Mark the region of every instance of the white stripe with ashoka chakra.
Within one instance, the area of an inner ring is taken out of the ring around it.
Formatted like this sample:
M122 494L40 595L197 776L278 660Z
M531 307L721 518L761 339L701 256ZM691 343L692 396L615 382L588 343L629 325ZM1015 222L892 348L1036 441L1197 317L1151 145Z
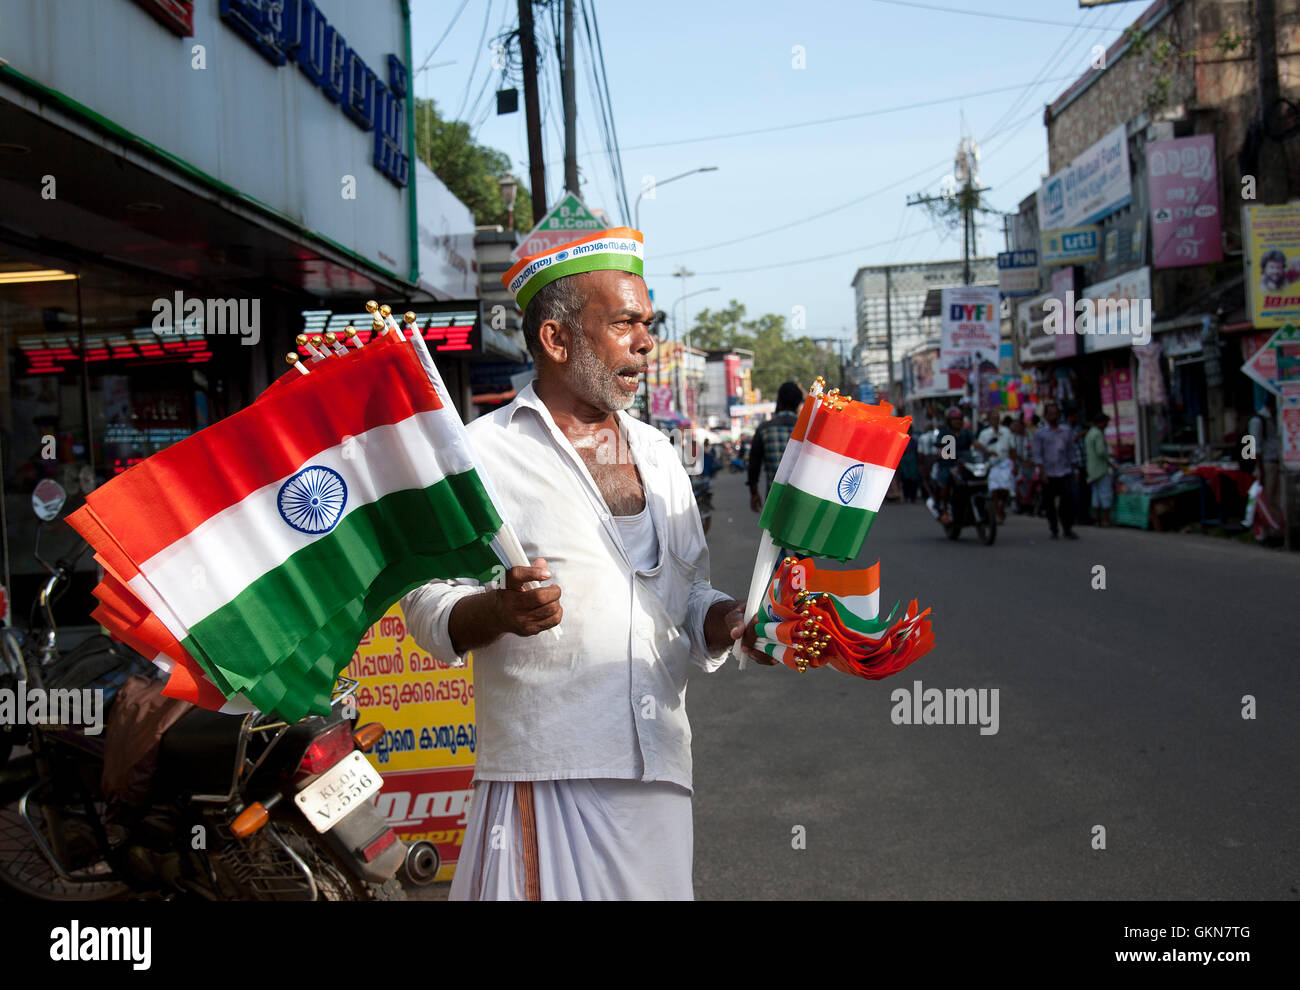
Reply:
M328 534L303 533L286 523L277 504L280 489L299 469L261 488L217 514L140 565L141 573L129 585L150 605L138 583L167 589L167 600L180 624L190 627L227 604L254 581L283 564L290 556ZM357 509L394 492L426 487L473 467L460 445L454 445L457 457L449 464L447 437L454 435L448 408L418 413L396 423L376 427L314 456L303 467L324 466L340 473L347 486L347 499L335 527Z
M804 442L798 461L791 473L789 484L811 495L834 504L877 512L887 492L894 473L892 469L868 463L864 465L855 491L847 504L841 497L841 481L850 469L862 463L811 442Z

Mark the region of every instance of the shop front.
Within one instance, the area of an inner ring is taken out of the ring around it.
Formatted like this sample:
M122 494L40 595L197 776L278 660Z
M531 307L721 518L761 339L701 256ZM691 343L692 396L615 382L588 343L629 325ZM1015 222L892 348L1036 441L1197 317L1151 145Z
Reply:
M33 555L32 491L40 480L56 479L68 493L65 516L79 505L84 494L126 468L250 403L280 372L307 310L359 308L364 299L432 299L420 286L407 107L408 26L405 4L396 1L365 6L325 0L271 23L268 5L230 2L186 5L186 18L154 17L156 3L84 4L74 26L53 5L26 4L5 13L6 64L0 66L0 439L4 496L5 577L14 620L22 624L44 571ZM96 571L87 559L55 617L84 624ZM58 522L42 538L42 554L53 559L73 544L71 531Z

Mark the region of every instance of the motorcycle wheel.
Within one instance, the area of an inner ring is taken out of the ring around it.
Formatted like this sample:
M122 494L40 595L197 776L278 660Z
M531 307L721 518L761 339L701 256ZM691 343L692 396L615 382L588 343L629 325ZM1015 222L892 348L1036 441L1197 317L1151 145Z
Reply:
M989 512L986 504L984 510L986 514L984 521L976 521L975 526L978 537L983 544L990 547L995 542L997 529L996 517Z
M107 880L103 882L69 882L62 879L43 855L18 811L18 801L0 807L0 882L19 893L36 899L55 902L111 900L127 894L130 888L124 883ZM45 823L38 806L30 811L37 827L45 831ZM102 862L82 870L91 873L110 871L108 863Z
M381 884L368 882L357 878L339 863L336 853L313 829L293 823L281 823L277 827L287 843L306 861L318 885L318 899L332 901L407 900L405 892L397 878L390 878Z

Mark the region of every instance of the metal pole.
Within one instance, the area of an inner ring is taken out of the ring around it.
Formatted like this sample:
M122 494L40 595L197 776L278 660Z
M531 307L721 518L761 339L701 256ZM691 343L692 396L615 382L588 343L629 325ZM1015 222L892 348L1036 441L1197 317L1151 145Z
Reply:
M545 165L544 161L537 76L537 58L532 7L532 0L518 0L519 29L525 96L526 121L530 167L531 194L535 224L540 223L546 213Z
M564 32L562 78L562 97L564 105L565 125L565 178L566 188L576 196L579 192L579 182L576 155L576 114L574 52L574 23L573 0L564 0Z

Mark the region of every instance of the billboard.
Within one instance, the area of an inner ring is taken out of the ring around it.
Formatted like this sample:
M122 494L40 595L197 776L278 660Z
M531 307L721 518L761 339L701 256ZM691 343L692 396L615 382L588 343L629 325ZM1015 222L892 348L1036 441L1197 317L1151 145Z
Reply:
M420 649L408 635L408 630L399 602L364 634L344 675L361 682L356 695L360 724L376 721L384 726L385 734L368 755L385 780L373 803L404 841L428 840L437 848L441 863L437 880L450 880L464 838L477 746L472 656L464 668L455 668Z
M997 260L1000 293L1004 296L1022 296L1038 294L1039 286L1038 252L1034 250L1018 250L998 253Z
M410 149L406 147L406 27L400 3L353 4L342 0L317 0L313 5L226 0L174 6L187 31L203 43L201 56L155 21L160 4L82 3L69 6L37 3L4 4L4 53L17 70L65 100L95 113L98 123L114 127L115 137L92 138L115 151L131 140L158 149L182 172L220 185L239 211L257 204L308 233L351 250L377 268L406 278L412 268L409 205Z
M1122 123L1076 158L1065 168L1042 181L1037 196L1037 207L1040 230L1047 231L1093 223L1128 205L1132 197L1126 129L1126 125Z
M1156 268L1192 266L1221 261L1223 257L1221 237L1218 176L1213 134L1154 142L1147 146L1148 182L1151 205L1153 264Z
M999 289L995 286L958 286L941 288L941 336L939 362L936 370L958 371L974 369L977 363L989 362L996 371L1000 349Z
M1151 326L1143 326L1142 314L1144 305L1149 306L1151 298L1150 268L1145 266L1123 274L1085 287L1081 294L1081 299L1098 301L1093 307L1095 318L1090 320L1085 333L1082 327L1076 331L1084 339L1084 350L1088 353L1145 343L1151 331Z
M1086 225L1066 229L1043 231L1040 235L1040 260L1043 265L1071 265L1094 261L1100 258L1100 229L1095 225Z
M1254 326L1261 328L1279 328L1287 324L1300 324L1300 202L1281 205L1263 205L1243 206L1243 245L1245 249L1245 283L1248 293L1250 315Z

